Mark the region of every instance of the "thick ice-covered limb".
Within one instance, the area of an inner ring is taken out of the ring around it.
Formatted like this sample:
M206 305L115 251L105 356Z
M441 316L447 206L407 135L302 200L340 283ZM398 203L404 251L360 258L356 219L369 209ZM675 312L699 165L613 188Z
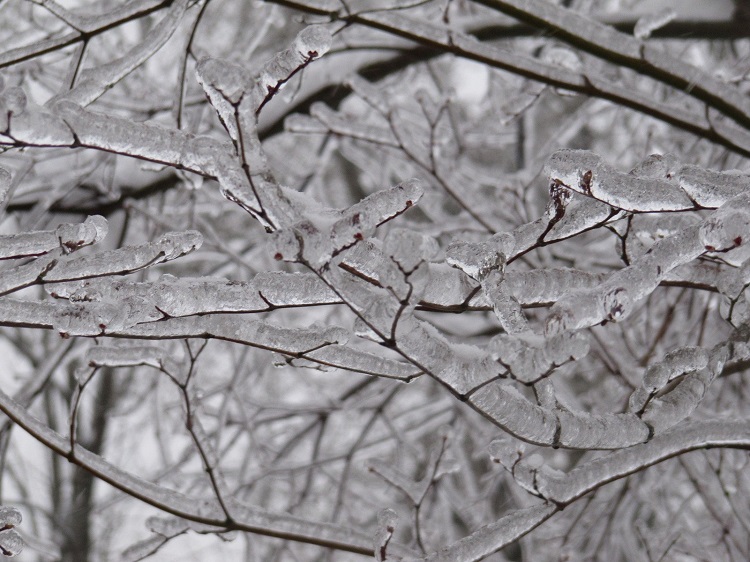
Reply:
M675 426L693 413L705 396L715 378L721 374L725 364L732 355L730 351L731 347L724 344L719 344L709 353L699 352L694 356L688 352L687 357L674 359L674 369L678 371L689 372L676 386L661 396L654 399L645 406L642 417L653 429L655 433L662 432Z
M747 258L748 246L742 242L750 239L750 190L728 200L701 223L686 228L655 243L646 254L637 259L633 264L612 274L597 287L572 292L554 304L547 319L545 330L551 335L567 330L574 330L592 326L604 321L619 321L630 313L634 305L651 293L672 270L693 260L705 252L725 252L727 262L742 262Z
M66 281L133 272L157 264L176 259L200 247L202 243L202 236L196 231L165 233L159 240L135 246L127 247L85 256L74 256L60 258L52 268L44 274L46 282Z
M278 53L266 63L257 75L251 95L252 104L256 113L261 109L292 76L311 62L327 53L331 46L332 40L331 34L327 27L322 25L311 25L299 32L289 48Z
M470 396L469 401L480 413L513 435L525 441L542 445L557 446L579 449L616 449L644 442L648 439L650 431L647 425L633 414L606 414L596 415L585 413L574 413L544 408L531 403L510 385L498 382L486 385Z
M691 210L701 208L718 208L732 198L750 190L750 177L743 174L711 171L692 165L683 165L671 156L652 156L627 174L616 171L591 151L566 149L555 152L548 160L545 166L545 173L554 181L558 181L567 188L607 204L615 208L633 212L649 212Z
M524 305L554 303L566 294L571 288L578 289L585 289L594 287L601 283L605 278L603 274L594 273L568 268L550 268L548 269L536 269L528 271L509 271L505 273L504 285L519 302Z
M565 149L555 152L545 164L545 174L554 182L558 182L567 188L591 197L618 209L633 212L653 212L686 210L694 208L694 204L680 187L671 182L654 178L647 181L632 175L618 172L603 162L600 157L589 151Z
M496 316L502 327L507 333L512 334L526 332L530 330L529 325L518 301L505 286L503 282L503 274L499 271L492 271L482 283L482 288L485 295L491 303Z
M73 142L54 143L53 146L82 146L115 153L169 165L178 169L183 169L218 179L223 195L263 221L264 225L268 226L267 221L263 220L261 205L248 178L231 144L224 143L206 136L198 136L176 129L168 129L86 110L74 103L65 100L55 103L52 109L69 127L75 137Z
M446 249L446 263L462 271L471 278L481 282L493 271L497 270L502 272L508 256L512 254L515 244L512 235L505 233L493 235L488 241L475 243L458 240L453 241Z
M21 145L52 146L65 146L72 145L75 140L73 133L70 128L61 117L50 112L47 109L28 103L22 112L15 112L7 111L8 101L6 97L8 93L3 93L0 97L0 108L6 109L4 116L0 120L7 119L4 127L0 127L0 140L4 136Z
M60 249L67 253L74 251L82 247L99 242L107 235L107 220L97 215L88 218L83 224L62 224L56 230L29 232L23 232L18 234L0 235L0 259L4 259L37 256L45 254L56 249Z
M399 323L396 338L399 348L416 364L426 369L439 381L456 393L463 396L500 375L501 369L488 354L478 347L472 345L451 343L432 326L413 317L409 317Z
M103 345L90 348L85 355L90 367L120 367L146 365L159 369L168 364L173 364L174 360L169 355L168 351L156 346L145 346L141 345L135 346L116 347Z
M210 58L206 58L199 62L196 68L196 77L230 136L234 141L238 140L237 122L239 115L239 105L246 93L252 86L253 76L249 71L240 65L233 62Z
M339 303L340 299L315 275L302 273L261 272L248 282L209 278L177 278L166 274L157 281L137 283L110 277L89 281L49 285L48 291L57 297L75 300L96 300L116 295L120 298L132 297L147 300L167 316L174 317L221 312L260 312L280 308Z
M630 411L640 412L654 395L661 390L670 382L683 374L704 369L709 365L709 352L699 347L682 347L669 352L661 362L651 364L643 375L642 386L631 395L629 406Z
M538 488L544 497L556 503L568 504L592 490L609 482L628 475L678 455L695 450L721 447L750 449L750 425L747 421L725 420L699 421L689 423L656 436L648 442L619 450L585 463L562 476L556 476L537 474Z
M634 305L652 292L670 271L682 264L687 263L704 253L706 249L701 240L699 226L693 226L685 229L679 233L661 240L655 244L648 253L640 258L631 265L612 274L601 284L592 288L572 291L552 306L546 322L545 330L548 335L553 335L569 330L576 330L596 325L604 321L617 321L623 319L631 312Z

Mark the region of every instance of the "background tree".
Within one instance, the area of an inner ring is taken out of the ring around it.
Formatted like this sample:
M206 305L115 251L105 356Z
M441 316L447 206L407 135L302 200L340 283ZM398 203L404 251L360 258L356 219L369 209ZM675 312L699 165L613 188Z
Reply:
M718 3L702 15L620 0L551 2L547 0L344 0L70 2L8 0L1 2L0 185L0 320L3 356L0 392L0 553L15 555L21 531L27 560L245 559L250 560L412 560L744 560L750 558L748 493L749 403L743 389L748 365L750 258L748 39L742 4Z

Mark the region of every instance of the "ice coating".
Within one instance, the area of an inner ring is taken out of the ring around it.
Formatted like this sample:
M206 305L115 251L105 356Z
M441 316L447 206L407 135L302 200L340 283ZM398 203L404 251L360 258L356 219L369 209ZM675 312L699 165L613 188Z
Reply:
M145 38L139 42L121 57L95 67L83 70L75 85L63 94L52 99L52 104L59 99L66 99L87 106L96 100L106 92L114 85L140 66L160 49L167 42L179 25L188 4L188 0L178 0L173 3L165 16L151 28Z
M21 553L25 546L23 539L15 529L22 521L22 517L20 511L14 507L8 506L0 506L0 553L7 557L14 557Z
M453 240L446 250L446 263L462 271L470 277L478 281L482 281L492 272L497 270L502 271L507 257L512 251L516 243L511 234L500 233L483 242L468 242L461 240Z
M396 339L402 348L408 350L410 356L432 373L437 379L457 393L464 395L499 375L501 370L488 353L478 347L465 344L452 344L431 325L411 317L408 322L402 320L399 324Z
M65 146L73 144L75 139L71 129L62 118L36 106L29 107L20 115L12 114L7 135L18 142L36 145Z
M21 553L25 546L25 544L20 534L14 528L0 528L0 551L5 556L10 557L14 557Z
M65 252L71 252L81 247L97 243L106 237L108 230L108 223L106 219L98 214L87 218L85 222L81 224L64 224L59 226L56 231L56 235L60 244Z
M664 180L638 178L632 175L618 172L603 162L600 157L589 151L564 149L557 151L550 157L545 166L545 173L554 181L558 181L568 188L606 203L616 208L636 212L653 212L682 210L693 208L694 204L681 189L672 183Z
M332 37L326 26L322 25L312 25L304 29L298 34L290 47L278 53L265 63L262 68L255 76L255 85L252 91L251 104L257 114L264 106L294 74L314 60L326 53L330 49Z
M683 165L672 155L652 155L632 170L630 174L623 174L612 169L592 152L579 150L561 150L551 156L545 169L553 180L558 180L568 188L601 201L619 209L636 212L645 212L687 210L697 208L718 208L730 199L750 190L750 178L745 174L734 172L718 172L691 165Z
M642 40L647 39L651 36L653 32L663 27L677 17L677 13L671 8L665 8L656 12L647 14L638 19L633 31L635 38Z
M60 258L57 262L45 275L46 281L67 281L107 275L118 273L129 273L159 263L175 259L199 247L202 241L202 236L196 231L167 233L160 240L135 246L128 246L91 255L79 256L67 256ZM101 221L96 220L89 224L91 236L100 236L103 231Z
M203 88L211 104L215 108L232 139L237 140L238 136L237 126L238 110L239 103L252 83L252 77L246 69L235 63L212 58L207 58L200 61L195 70L198 81Z
M683 166L677 157L670 153L665 154L651 154L644 160L636 165L630 172L633 175L638 177L673 180L678 172Z
M629 266L615 272L599 285L588 289L580 289L572 292L553 305L545 325L545 333L549 336L568 330L575 330L595 325L605 321L618 321L630 314L634 305L653 291L669 272L680 265L690 262L706 251L699 234L704 229L704 225L695 225L686 228L673 235L656 242L648 253L642 256ZM714 214L706 219L711 220Z
M164 260L172 260L200 248L203 241L202 235L197 231L185 231L183 232L169 232L162 236L156 244L164 256Z
M514 377L519 380L526 383L532 383L549 374L551 370L570 361L576 361L584 357L589 352L589 342L583 333L564 332L551 338L530 344L522 339L506 334L499 335L492 339L489 347L494 357L507 366Z
M482 284L484 293L491 303L496 316L500 324L507 333L519 333L529 330L529 326L521 308L520 304L514 296L508 291L503 283L503 275L500 271L492 270Z
M691 165L685 165L677 171L676 179L681 188L695 201L700 205L707 208L718 208L728 200L749 190L750 190L750 177L745 174L725 172L718 172Z
M4 211L7 201L7 196L12 184L12 176L10 172L4 168L0 167L0 210Z
M315 269L319 269L329 263L332 258L343 250L350 247L371 236L379 225L403 213L418 201L423 192L420 182L416 180L408 180L392 188L374 193L343 211L323 208L319 205L310 206L306 209L292 200L292 205L299 212L304 214L305 218L289 227L276 232L271 239L271 250L275 259L289 261L303 260Z
M433 259L439 251L439 247L435 239L413 231L408 229L395 228L390 230L384 241L384 252L390 256L397 262L401 269L407 272L413 271L420 263Z
M327 26L323 25L310 25L298 33L291 47L308 59L315 59L321 57L330 50L332 42L332 36Z
M739 195L729 200L716 211L706 218L700 227L699 236L700 242L707 251L727 251L747 243L750 238L750 191Z
M515 541L553 515L559 509L552 504L546 504L520 509L489 524L481 527L468 536L422 558L406 558L403 562L435 562L476 561L481 560Z
M507 384L496 382L482 386L468 400L485 415L514 435L533 443L584 449L615 449L645 442L649 436L649 429L635 414L608 414L594 415L584 412L572 412L541 407L530 402L514 387Z

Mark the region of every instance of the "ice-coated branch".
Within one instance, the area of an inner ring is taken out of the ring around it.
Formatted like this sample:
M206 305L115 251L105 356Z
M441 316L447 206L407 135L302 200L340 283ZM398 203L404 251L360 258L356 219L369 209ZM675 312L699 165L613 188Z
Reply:
M171 4L174 0L133 0L114 7L109 11L101 14L89 15L72 14L57 4L57 10L63 9L68 20L76 27L76 31L61 36L35 42L25 46L11 49L0 54L0 68L11 66L47 53L62 49L81 41L86 37L92 38L127 22L140 18ZM43 4L50 6L51 2L41 0Z
M163 46L176 30L188 5L188 0L176 0L161 21L153 27L144 40L140 42L125 55L115 60L91 69L83 71L76 85L68 91L64 92L50 100L49 104L53 105L58 101L64 99L85 106L89 105L147 60Z
M542 497L561 506L567 505L589 492L607 483L634 473L670 458L696 450L723 447L745 449L750 449L750 425L745 421L727 419L723 420L699 421L691 422L658 435L647 443L611 452L602 457L589 461L565 474L557 472L533 469L536 488ZM516 472L527 469L517 468Z
M332 36L325 26L313 25L305 28L297 35L291 47L278 53L255 74L234 63L208 58L201 61L196 68L196 75L208 98L233 141L249 186L239 186L243 189L224 189L225 196L238 203L255 216L270 231L286 227L301 219L296 207L289 199L302 196L290 190L283 190L268 167L265 152L258 137L258 114L262 108L291 77L329 50Z
M98 215L87 218L85 222L80 224L62 224L54 230L47 231L23 232L18 234L0 235L0 259L4 259L37 256L59 249L66 253L72 252L82 247L97 243L105 237L108 229L107 220Z
M655 370L649 369L644 377L644 390L649 390L649 398L655 394L659 383L665 385L683 373L688 373L673 388L647 403L643 408L642 418L653 428L656 433L664 431L675 426L693 413L705 396L715 378L721 374L725 364L731 356L730 347L724 344L718 344L709 354L699 348L696 352L688 348L682 348L667 355L661 369L657 366ZM631 397L631 407L638 404L639 388Z
M690 262L706 252L730 252L738 248L745 255L747 246L740 248L750 237L750 191L727 201L721 208L711 214L701 223L686 228L675 234L657 241L646 254L642 256L631 265L615 272L599 285L589 289L572 291L552 306L544 329L549 336L568 330L576 330L596 325L604 321L619 321L629 315L635 305L654 291L670 272L679 266Z
M370 535L338 525L317 522L289 515L274 513L243 504L230 498L229 502L232 519L228 520L216 501L190 497L139 478L111 464L99 456L76 444L72 451L67 439L52 430L29 413L0 389L0 410L34 438L59 455L127 494L163 511L192 521L230 530L238 530L329 547L341 550L363 554L373 555L372 539ZM391 542L390 547L394 553L403 555L410 554L409 550Z
M476 410L511 434L525 441L542 445L579 449L617 449L645 442L650 438L651 430L648 425L634 414L614 414L610 413L594 414L547 408L531 403L515 387L499 382L493 382L482 387L469 397L469 402Z
M274 256L277 260L296 261L308 264L312 269L317 270L327 265L331 259L342 251L373 235L377 227L401 214L417 203L424 191L419 180L408 180L392 188L374 193L356 204L343 211L322 208L318 205L299 208L305 219L273 234L272 245Z
M403 562L454 562L459 560L463 562L475 562L483 559L517 540L543 523L558 511L557 507L551 504L543 504L532 507L514 511L492 523L482 527L470 535L425 557L417 558L406 558Z
M509 334L500 334L491 340L488 347L496 359L507 368L512 377L526 384L532 384L549 375L556 368L570 361L576 361L587 355L589 348L588 341L584 334L566 332L545 340L539 337L532 337L535 341L527 342L523 339Z
M203 239L200 233L195 231L165 233L158 241L149 242L136 246L131 246L84 256L79 255L61 258L44 273L45 282L57 282L135 272L144 268L176 259L200 248Z
M14 557L21 553L25 544L19 533L14 529L21 523L22 519L21 513L14 507L0 505L0 554L4 557Z
M456 30L413 19L399 12L384 11L351 13L341 10L340 4L334 0L271 0L276 4L327 17L335 13L335 19L379 30L413 41L418 44L495 67L563 89L611 100L619 105L629 107L712 141L723 145L741 154L750 154L750 136L740 128L718 119L711 119L705 112L689 109L690 103L663 102L604 76L589 68L584 68L578 72L503 48L479 41L475 38ZM701 89L701 101L717 101L716 106L735 119L741 117L747 102L737 103L742 94L735 88L720 83L717 79L710 77L712 93ZM689 99L694 90L690 85L697 73L702 76L707 74L690 65L681 62L675 80L660 70L652 77L674 87L673 96ZM649 68L655 63L659 67L667 65L660 50L647 46L648 62L644 64L639 51L634 54L636 64L640 69ZM577 27L565 29L556 27L554 31L569 40L577 35ZM555 10L561 10L586 26L590 20L583 15L555 6ZM524 9L525 4L519 0L514 2L518 7L518 18L532 17ZM541 0L533 4L532 9L544 9L545 2ZM494 0L486 0L493 8L502 4ZM599 22L597 29L612 29ZM621 56L613 55L616 62L624 60ZM749 113L745 113L745 121L750 120ZM681 72L687 72L688 79Z
M58 298L65 298L74 301L96 301L107 295L116 295L120 298L139 299L149 303L168 317L175 317L222 312L248 313L269 311L281 308L334 304L340 302L337 296L313 274L276 272L261 272L248 282L211 278L178 278L168 274L163 275L159 280L147 282L135 282L108 277L91 281L56 283L46 288Z
M599 156L588 150L558 150L550 157L545 166L545 173L553 183L600 201L614 208L636 213L649 212L682 211L701 209L714 209L720 207L730 199L750 190L750 177L740 174L714 172L694 165L683 165L670 156L654 155L639 165L629 175L618 172L602 161Z
M664 49L643 40L618 31L579 12L540 0L478 0L479 3L498 10L522 21L552 32L563 40L598 57L616 62L646 76L656 79L679 90L689 91L690 95L721 112L746 127L750 124L750 103L739 89L722 81L715 76L666 53Z

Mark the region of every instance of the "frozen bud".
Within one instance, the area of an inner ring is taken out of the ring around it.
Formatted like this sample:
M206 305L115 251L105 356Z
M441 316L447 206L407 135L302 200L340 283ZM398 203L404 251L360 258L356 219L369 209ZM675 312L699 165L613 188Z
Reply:
M56 233L62 246L65 250L70 252L85 246L99 242L105 237L108 231L108 224L106 219L99 215L89 216L83 224L62 224L57 228Z
M300 251L301 253L300 243L294 230L290 228L286 228L273 232L269 239L269 245L274 259L278 261L287 261L292 262L297 261L301 258Z
M476 280L481 281L485 279L491 271L500 269L501 271L505 263L505 257L496 247L492 241L486 242L475 243L458 240L452 242L446 250L446 262L453 267L460 269L469 276Z
M315 59L321 57L330 49L332 41L332 37L330 32L326 26L322 25L311 25L300 32L294 40L293 49L300 53L305 59Z
M725 211L708 218L701 226L699 231L700 241L706 251L726 251L742 245L744 239L747 244L747 239L750 234L750 215L741 211Z
M187 231L183 232L170 232L161 237L157 244L167 260L171 260L191 252L196 249L200 248L203 240L202 235L196 231Z

